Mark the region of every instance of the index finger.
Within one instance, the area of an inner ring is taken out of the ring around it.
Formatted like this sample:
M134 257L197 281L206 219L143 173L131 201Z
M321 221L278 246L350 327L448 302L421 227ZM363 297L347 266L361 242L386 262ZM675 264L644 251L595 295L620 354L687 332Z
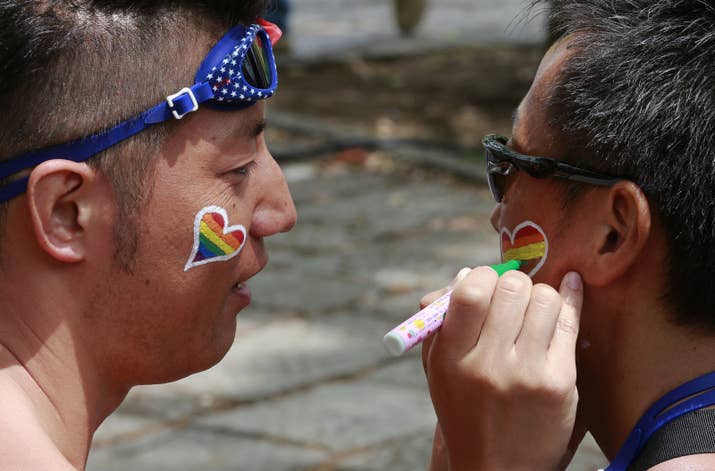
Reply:
M473 349L479 338L484 320L487 314L498 278L498 274L491 267L480 267L473 270L460 282L456 286L452 293L450 302L445 319L440 332L440 341L438 346L442 349L451 357L460 358Z
M447 287L427 294L420 301L420 309L423 309L453 289L456 284L467 276L471 269L465 267L460 270L457 275Z

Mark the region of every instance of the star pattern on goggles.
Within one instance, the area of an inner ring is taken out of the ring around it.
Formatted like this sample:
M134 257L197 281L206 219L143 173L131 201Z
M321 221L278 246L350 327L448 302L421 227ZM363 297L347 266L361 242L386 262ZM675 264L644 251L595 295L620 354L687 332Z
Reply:
M275 89L263 89L254 87L247 82L241 82L244 77L240 63L241 59L245 56L251 44L256 40L255 36L261 28L257 25L253 25L249 29L246 36L241 40L241 44L236 45L233 51L222 60L220 66L213 66L210 73L205 76L211 85L217 101L221 102L235 100L251 102L263 99L270 98L275 93Z
M0 181L16 176L0 187L0 202L10 200L26 191L29 178L29 170L47 160L60 159L82 162L156 124L173 119L180 120L188 114L198 110L200 104L220 110L239 110L253 105L260 100L269 98L274 95L277 88L277 69L271 45L280 38L281 32L276 26L264 20L259 20L259 24L235 26L210 50L196 74L194 84L166 97L166 100L134 117L104 131L69 142L31 151L0 162Z

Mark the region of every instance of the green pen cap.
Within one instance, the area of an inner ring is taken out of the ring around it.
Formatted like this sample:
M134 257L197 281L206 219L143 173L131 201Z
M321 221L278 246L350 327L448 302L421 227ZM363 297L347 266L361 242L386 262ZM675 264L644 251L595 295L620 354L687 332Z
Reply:
M500 264L489 266L496 271L499 276L501 276L505 273L512 270L518 270L522 266L523 262L519 260L511 260L507 262Z

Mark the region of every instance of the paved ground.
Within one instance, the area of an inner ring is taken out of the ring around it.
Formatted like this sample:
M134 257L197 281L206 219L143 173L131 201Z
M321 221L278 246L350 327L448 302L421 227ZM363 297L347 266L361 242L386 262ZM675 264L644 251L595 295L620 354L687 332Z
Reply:
M410 38L401 38L394 20L392 0L293 0L295 12L290 23L293 49L294 54L303 60L318 58L322 56L345 56L354 53L382 54L405 53L426 48L443 48L460 44L540 42L545 37L544 16L525 14L528 0L430 0L423 20Z
M417 352L395 359L388 356L380 341L385 332L414 311L421 295L448 282L461 266L494 262L498 256L498 241L487 221L493 202L481 182L457 180L447 174L426 171L404 163L404 152L343 154L320 160L287 163L283 165L300 215L295 231L266 241L272 258L266 270L251 282L255 303L240 314L236 343L223 361L211 370L169 385L135 388L123 406L97 431L88 470L236 470L240 471L337 470L420 470L426 467L435 419ZM420 47L444 47L458 41L541 41L542 35L539 23L513 23L523 2L515 0L436 0L414 39L398 38L387 0L295 0L296 11L293 21L293 59L310 62L322 56L371 52L407 54ZM586 443L570 470L595 470L604 461L591 442ZM391 43L389 52L379 47Z

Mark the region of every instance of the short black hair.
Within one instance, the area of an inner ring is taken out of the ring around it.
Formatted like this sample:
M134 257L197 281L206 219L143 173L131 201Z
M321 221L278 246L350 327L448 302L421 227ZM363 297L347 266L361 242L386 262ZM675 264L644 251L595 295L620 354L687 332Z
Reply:
M253 22L266 8L267 0L0 0L0 110L0 161L31 150L70 141L107 129L162 101L166 96L192 84L195 70L188 70L182 58L195 56L210 36L217 41L233 24ZM119 222L115 230L117 250L115 261L129 271L137 243L134 221L148 194L146 188L154 167L153 156L176 123L166 123L153 127L90 159L88 163L105 175L115 190L119 207ZM7 204L0 204L0 235L3 230Z
M618 1L586 0L552 0L551 21L561 35L571 35L574 54L565 66L548 105L551 125L559 129L567 144L565 159L611 174L630 179L642 188L655 212L663 222L669 242L667 261L668 288L664 298L671 304L678 324L706 327L715 331L715 144L715 2L702 0L640 0Z

